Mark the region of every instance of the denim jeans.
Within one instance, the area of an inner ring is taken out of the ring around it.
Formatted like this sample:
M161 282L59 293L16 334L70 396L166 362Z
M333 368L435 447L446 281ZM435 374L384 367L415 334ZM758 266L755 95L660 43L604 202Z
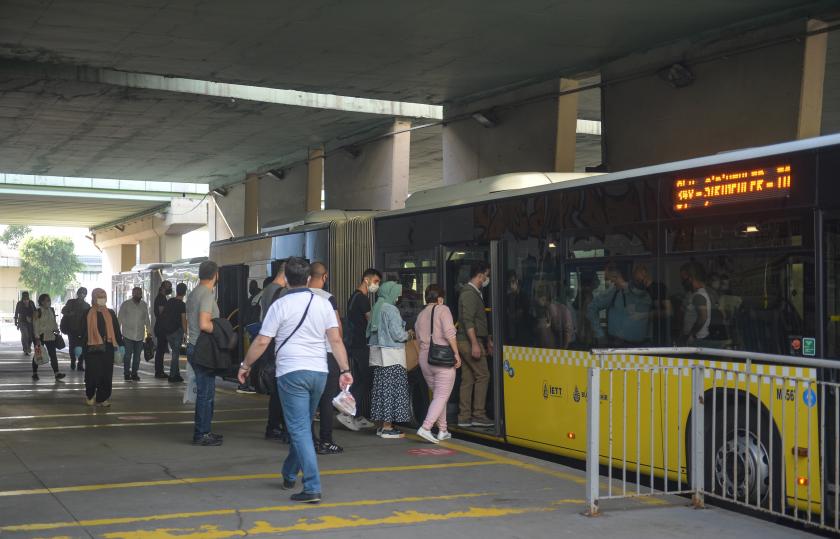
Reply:
M193 356L194 346L188 343L187 350L187 358L195 374L197 393L195 406L194 431L194 439L197 439L211 432L211 426L214 410L215 384L215 373L213 370L197 365L193 361Z
M136 374L139 368L141 356L143 353L143 340L137 341L125 338L125 352L123 360L124 371L124 375Z
M180 329L166 336L169 345L171 356L169 375L170 379L176 376L180 376L180 350L184 334L183 329Z
M286 424L291 440L289 453L282 467L282 474L284 478L291 481L295 480L299 471L303 471L303 491L307 493L321 493L321 487L317 459L313 442L311 428L313 417L326 383L327 373L303 370L291 372L277 378L277 384Z

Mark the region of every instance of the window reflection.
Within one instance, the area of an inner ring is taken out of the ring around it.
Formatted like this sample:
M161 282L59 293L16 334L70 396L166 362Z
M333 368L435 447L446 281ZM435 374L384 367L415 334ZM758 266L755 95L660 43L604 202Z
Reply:
M396 304L408 329L413 329L416 318L424 306L423 292L428 285L437 282L435 250L424 250L422 251L398 251L386 253L384 257L385 265L383 272L385 279L399 282L403 287L402 297Z

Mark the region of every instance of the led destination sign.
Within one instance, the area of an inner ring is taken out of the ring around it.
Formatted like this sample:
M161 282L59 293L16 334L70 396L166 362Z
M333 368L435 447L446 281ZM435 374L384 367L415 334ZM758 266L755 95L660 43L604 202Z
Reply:
M790 194L792 177L790 164L783 164L774 167L756 168L715 172L706 176L678 178L673 183L673 209L679 211L725 204L730 204L767 199L784 198Z

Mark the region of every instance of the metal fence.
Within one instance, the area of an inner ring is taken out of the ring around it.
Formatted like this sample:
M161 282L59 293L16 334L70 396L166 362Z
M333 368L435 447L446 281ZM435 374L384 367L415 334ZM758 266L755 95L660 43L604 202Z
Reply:
M701 507L705 496L827 530L840 531L840 497L840 453L837 441L840 425L839 384L817 378L818 369L836 369L837 362L820 359L792 358L703 348L594 349L587 394L587 502L589 515L598 515L600 500L643 496L690 495L694 504ZM627 356L646 356L648 361L636 363ZM674 359L693 355L702 359Z

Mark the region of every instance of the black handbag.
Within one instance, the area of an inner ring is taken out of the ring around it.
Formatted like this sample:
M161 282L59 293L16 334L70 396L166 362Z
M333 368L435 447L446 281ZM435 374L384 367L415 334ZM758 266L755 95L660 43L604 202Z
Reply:
M56 349L59 350L63 350L66 346L65 340L59 332L55 332L55 337L54 341Z
M431 315L430 344L428 358L429 365L440 367L454 367L456 362L455 354L450 345L438 345L433 342L434 324L434 311L437 306L434 306Z

